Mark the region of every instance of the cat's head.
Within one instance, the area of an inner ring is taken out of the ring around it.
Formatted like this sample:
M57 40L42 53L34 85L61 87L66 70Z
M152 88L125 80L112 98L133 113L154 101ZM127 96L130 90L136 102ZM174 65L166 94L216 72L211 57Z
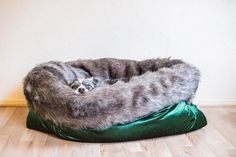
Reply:
M71 84L71 88L75 90L75 92L79 94L80 93L84 93L92 90L98 86L100 83L101 85L101 79L93 77L88 77L90 78L86 78L82 79L78 78Z

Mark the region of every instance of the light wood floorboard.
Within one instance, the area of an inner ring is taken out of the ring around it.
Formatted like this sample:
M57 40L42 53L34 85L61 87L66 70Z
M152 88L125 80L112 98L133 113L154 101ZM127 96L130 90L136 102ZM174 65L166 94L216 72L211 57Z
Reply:
M236 107L231 107L223 108L219 107L209 108L200 108L206 115L208 122L207 126L199 130L189 133L180 135L144 140L130 142L112 143L86 143L74 142L63 140L51 135L33 130L27 129L25 125L25 122L28 110L26 107L0 107L0 157L23 156L21 157L32 156L38 157L43 156L63 157L67 156L92 157L167 157L236 157Z

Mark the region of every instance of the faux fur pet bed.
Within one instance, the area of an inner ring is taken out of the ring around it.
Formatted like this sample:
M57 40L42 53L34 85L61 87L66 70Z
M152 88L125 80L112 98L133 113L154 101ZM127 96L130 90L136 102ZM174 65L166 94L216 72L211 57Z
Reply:
M162 59L153 59L141 61L113 59L109 58L93 60L78 60L70 62L64 62L53 61L39 65L32 69L26 77L24 83L24 93L28 102L29 111L30 110L27 121L27 126L33 129L55 133L56 134L67 139L72 139L80 141L120 141L137 139L182 133L200 128L207 124L204 116L195 106L189 105L177 105L181 100L190 102L194 95L198 86L199 78L199 71L194 67L180 60ZM92 76L107 79L127 78L130 81L124 82L120 81L112 85L106 85L82 94L76 94L70 86L77 78L87 78ZM163 111L171 116L163 116ZM114 138L109 138L111 133ZM119 138L113 136L124 136ZM183 126L188 126L185 130ZM136 132L137 128L141 130ZM171 117L171 122L168 117Z

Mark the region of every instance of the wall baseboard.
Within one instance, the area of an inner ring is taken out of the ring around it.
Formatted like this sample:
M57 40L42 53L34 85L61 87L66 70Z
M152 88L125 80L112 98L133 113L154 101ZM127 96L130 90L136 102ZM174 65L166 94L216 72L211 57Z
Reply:
M6 106L4 107L10 106L14 107L18 106L16 107L21 106L27 106L27 103L25 99L6 99L1 101L0 99L0 106Z
M193 103L201 107L227 107L236 106L236 99L204 99L206 100L202 99L195 99Z
M205 100L197 99L192 102L200 107L228 107L235 106L236 108L236 99L217 99ZM0 99L0 106L27 106L27 103L25 99L8 99L4 100L1 101Z

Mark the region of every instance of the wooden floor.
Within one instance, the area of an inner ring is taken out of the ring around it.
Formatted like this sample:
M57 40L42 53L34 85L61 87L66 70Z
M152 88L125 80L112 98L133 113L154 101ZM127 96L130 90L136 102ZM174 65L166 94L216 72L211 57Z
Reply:
M131 157L141 157L145 156L150 157L236 157L236 107L222 108L200 108L205 114L208 120L208 125L202 129L187 134L144 140L129 142L104 144L94 143L96 144L74 142L63 140L51 135L32 130L26 128L25 123L27 112L27 108L23 107L0 107L0 157L6 157L17 156L21 157L32 156L53 156L57 157L61 156L63 157L68 156L91 157L115 157L119 156L124 157L126 156Z

